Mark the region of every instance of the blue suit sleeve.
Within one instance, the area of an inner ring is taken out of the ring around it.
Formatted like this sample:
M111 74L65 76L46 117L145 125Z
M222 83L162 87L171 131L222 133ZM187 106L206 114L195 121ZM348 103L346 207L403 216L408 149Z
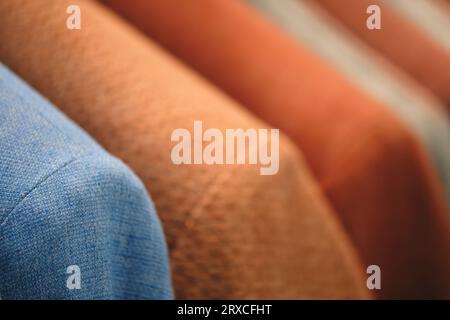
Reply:
M121 162L114 158L96 154L81 157L64 164L28 192L1 223L0 230L0 292L2 299L169 299L173 297L166 244L161 226L152 203L143 185Z

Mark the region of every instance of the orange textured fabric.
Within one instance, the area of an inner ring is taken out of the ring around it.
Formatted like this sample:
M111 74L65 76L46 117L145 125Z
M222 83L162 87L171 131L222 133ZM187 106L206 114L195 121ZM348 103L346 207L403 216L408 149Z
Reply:
M447 106L450 112L450 52L426 35L419 27L415 26L413 21L410 21L393 10L381 0L345 0L345 6L342 0L314 0L321 4L331 13L341 20L348 28L405 70L435 93ZM382 28L378 30L369 30L366 26L367 15L366 10L370 4L380 5L381 10ZM410 5L414 5L413 0Z
M369 298L358 260L352 247L304 165L294 146L283 136L280 141L280 169L277 175L262 177L254 166L173 165L170 155L173 144L170 140L171 132L179 127L192 130L193 120L202 120L205 128L263 128L267 127L185 67L95 3L79 0L1 0L0 5L0 59L49 98L90 133L111 152L126 161L144 181L154 200L168 239L176 298L184 299L233 298ZM65 28L66 8L70 4L80 5L82 17L81 30L69 30Z
M421 146L411 134L382 106L361 92L295 41L270 24L249 7L238 1L219 0L205 1L183 0L134 0L130 1L106 0L107 4L133 22L149 35L195 68L258 115L288 133L301 148L315 175L337 211L368 266L375 263L381 267L383 283L380 297L388 298L450 297L450 264L449 260L450 244L449 218L443 194Z

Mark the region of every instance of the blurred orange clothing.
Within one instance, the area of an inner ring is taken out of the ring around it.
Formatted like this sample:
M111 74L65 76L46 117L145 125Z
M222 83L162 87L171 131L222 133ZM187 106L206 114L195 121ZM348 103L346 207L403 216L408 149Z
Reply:
M448 110L450 113L450 52L423 32L420 28L388 6L386 1L378 0L345 0L345 6L342 0L309 0L319 3L362 39L408 72L417 80L427 87L446 104ZM366 10L369 5L380 5L382 26L380 30L369 30L366 26L367 15ZM415 5L413 0L410 5Z

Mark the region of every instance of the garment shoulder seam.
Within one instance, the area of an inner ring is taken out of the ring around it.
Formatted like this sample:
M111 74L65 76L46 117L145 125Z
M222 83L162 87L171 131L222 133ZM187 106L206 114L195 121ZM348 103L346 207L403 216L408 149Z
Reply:
M4 225L7 221L10 216L22 202L26 200L30 194L34 192L37 189L44 183L53 176L57 174L58 172L67 167L73 163L87 157L91 156L94 153L87 153L77 157L74 157L63 163L58 167L54 170L45 175L28 191L20 198L16 204L5 216L0 222L0 227L3 227Z

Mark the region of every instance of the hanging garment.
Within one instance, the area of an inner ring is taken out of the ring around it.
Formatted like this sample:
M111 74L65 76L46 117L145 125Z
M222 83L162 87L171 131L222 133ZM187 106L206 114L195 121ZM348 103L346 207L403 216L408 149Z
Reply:
M179 299L300 298L369 298L366 282L354 250L293 145L281 134L279 144L279 169L276 175L261 175L257 165L176 165L170 158L175 143L171 141L171 134L178 129L192 130L194 120L202 121L204 129L213 128L223 132L227 129L268 128L267 124L257 120L235 103L99 5L92 1L2 0L0 4L0 58L56 104L114 154L130 165L150 189L168 240L175 294ZM81 10L81 30L65 29L66 6L77 4Z
M190 65L262 118L288 133L298 145L356 245L366 265L376 264L381 267L383 283L379 295L384 298L450 297L450 239L449 216L444 193L420 144L407 128L384 106L365 94L303 47L262 18L255 10L239 1L215 0L211 1L143 0L122 1L104 0L107 4Z
M167 249L161 226L144 186L123 163L109 155L81 130L33 90L0 64L0 294L2 299L170 299L172 295Z
M450 112L450 51L444 43L448 43L448 37L438 41L415 22L399 12L390 1L372 0L346 0L345 5L339 0L314 0L335 16L347 27L357 35L405 70L435 93L446 105ZM369 5L378 5L381 10L381 30L369 30L366 25L366 21L369 16L366 12ZM408 1L410 6L417 5L411 1ZM445 36L449 37L448 30Z
M440 0L415 0L413 4L410 0L390 0L384 3L387 5L412 23L434 41L438 43L446 50L450 52L450 37L449 33L450 27L450 6Z
M339 25L337 21L319 6L310 1L298 0L281 0L277 1L265 0L249 0L249 2L259 9L329 63L343 73L356 85L384 103L384 105L398 115L417 135L424 145L433 162L439 177L445 188L448 201L450 202L450 123L445 112L445 107L436 99L413 81L409 80L407 75L384 59Z

